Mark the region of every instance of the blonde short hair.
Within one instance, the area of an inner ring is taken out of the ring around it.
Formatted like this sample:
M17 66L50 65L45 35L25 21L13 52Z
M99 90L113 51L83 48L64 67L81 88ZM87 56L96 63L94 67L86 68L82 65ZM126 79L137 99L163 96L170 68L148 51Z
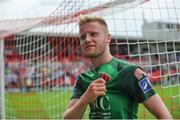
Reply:
M84 24L91 22L98 22L100 24L105 26L105 28L106 26L108 30L108 26L106 22L102 17L92 16L87 16L81 15L80 14L79 19L78 24L80 29Z

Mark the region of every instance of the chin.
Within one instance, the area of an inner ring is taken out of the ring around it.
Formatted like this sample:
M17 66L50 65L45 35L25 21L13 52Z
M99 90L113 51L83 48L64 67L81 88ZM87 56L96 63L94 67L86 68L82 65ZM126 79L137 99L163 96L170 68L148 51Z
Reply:
M90 58L94 58L99 57L97 55L93 53L94 54L86 54L85 57Z

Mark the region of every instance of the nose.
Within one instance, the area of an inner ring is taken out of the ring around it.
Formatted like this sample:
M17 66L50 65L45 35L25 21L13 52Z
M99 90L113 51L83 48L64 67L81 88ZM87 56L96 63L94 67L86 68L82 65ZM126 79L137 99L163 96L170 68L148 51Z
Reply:
M91 36L88 34L87 33L85 40L86 41L91 41Z

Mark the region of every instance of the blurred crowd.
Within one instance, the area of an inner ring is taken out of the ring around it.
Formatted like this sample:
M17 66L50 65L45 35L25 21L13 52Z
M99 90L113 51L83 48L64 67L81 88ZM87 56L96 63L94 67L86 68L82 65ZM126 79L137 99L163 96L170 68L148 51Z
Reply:
M156 84L167 85L176 84L180 83L180 74L179 76L180 70L180 54L178 54L175 56L176 55L172 53L170 54L161 54L157 55L157 54L149 56L150 55L145 55L140 57L132 58L134 59L129 59L130 62L141 65L144 70L148 75L151 82L151 83Z
M78 75L86 69L87 69L88 63L84 62L77 62L79 61L73 62L68 60L64 60L64 62L52 62L44 61L36 63L28 63L18 61L8 62L5 63L5 87L8 89L13 91L16 90L24 92L30 91L32 89L43 89L43 90L47 89L61 86L65 87L67 86L71 86L75 84L75 80Z
M14 91L15 89L24 92L30 91L31 89L36 88L45 90L45 89L57 87L61 86L65 87L74 85L76 77L82 72L88 69L90 66L87 60L72 61L67 59L66 59L61 62L43 61L36 63L29 63L20 61L6 62L5 65L5 85L7 89ZM165 84L169 84L169 82L171 82L170 84L176 83L180 83L179 78L180 77L178 73L180 73L180 56L176 56L176 58L172 57L174 56L169 56L168 61L166 59L168 58L165 58L161 57L162 60L158 60L160 59L156 57L158 56L153 56L150 61L149 57L147 56L142 57L141 55L141 59L138 57L129 59L125 59L131 62L136 64L140 64L148 75L151 81L151 82L155 84L164 82Z
M32 77L35 71L34 67L32 66L33 67L28 67L24 64L20 62L16 61L17 62L9 62L5 63L5 87L8 88L20 88L22 92L23 91L26 89L28 89L32 87Z

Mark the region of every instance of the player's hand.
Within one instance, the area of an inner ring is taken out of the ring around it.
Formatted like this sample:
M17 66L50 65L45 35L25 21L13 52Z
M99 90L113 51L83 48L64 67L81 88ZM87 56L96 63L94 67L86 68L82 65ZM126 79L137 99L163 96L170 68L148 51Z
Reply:
M82 100L82 102L86 104L93 103L98 96L104 96L106 92L106 87L105 85L106 81L104 79L100 78L96 80L95 80L91 83L86 91L82 96L80 99Z

